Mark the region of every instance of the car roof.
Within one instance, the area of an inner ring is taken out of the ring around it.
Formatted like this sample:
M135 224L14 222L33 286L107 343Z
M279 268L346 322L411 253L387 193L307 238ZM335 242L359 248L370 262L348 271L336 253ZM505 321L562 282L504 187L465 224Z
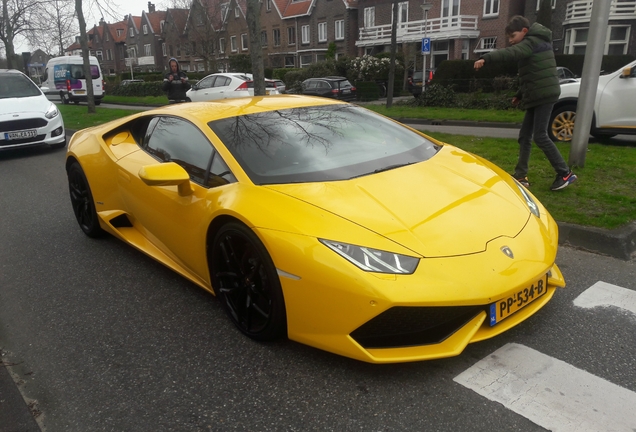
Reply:
M24 73L16 69L0 69L0 73L14 74L18 74L25 75Z

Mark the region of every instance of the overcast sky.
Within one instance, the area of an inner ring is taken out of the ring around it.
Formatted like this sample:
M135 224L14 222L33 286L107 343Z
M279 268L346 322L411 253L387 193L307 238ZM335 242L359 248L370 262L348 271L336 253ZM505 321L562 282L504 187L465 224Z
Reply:
M141 16L143 10L148 12L148 0L100 0L100 4L110 4L114 10L116 18L112 18L109 14L104 14L105 21L113 23L122 20L125 15L130 14L134 16ZM87 31L91 29L94 25L98 24L102 14L94 1L83 1L84 12L86 21ZM31 47L24 41L15 40L16 53L27 51L33 51L40 47ZM169 1L153 1L156 10L166 10ZM4 57L5 51L0 43L0 49L2 49L2 54Z

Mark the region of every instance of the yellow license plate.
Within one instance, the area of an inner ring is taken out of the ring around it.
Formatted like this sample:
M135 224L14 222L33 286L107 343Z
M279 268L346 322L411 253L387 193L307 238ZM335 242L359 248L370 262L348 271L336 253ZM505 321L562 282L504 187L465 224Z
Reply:
M87 92L84 90L77 90L73 93L78 94L84 94Z
M490 321L490 326L493 326L505 319L516 312L547 293L547 273L545 276L527 287L523 288L507 297L490 304L490 311L489 315Z

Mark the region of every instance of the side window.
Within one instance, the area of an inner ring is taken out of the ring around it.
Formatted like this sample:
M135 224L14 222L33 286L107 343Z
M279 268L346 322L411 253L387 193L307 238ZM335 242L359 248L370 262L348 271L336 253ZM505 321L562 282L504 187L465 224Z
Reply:
M219 76L218 76L214 84L214 87L224 87L229 85L231 81L231 79L227 77Z
M236 182L236 179L232 173L219 154L215 152L212 162L209 178L207 182L207 187L213 187Z
M213 86L213 82L215 78L214 76L210 77L207 77L203 79L199 82L197 86L202 89L207 88L209 88Z
M144 149L159 160L163 162L175 162L184 168L188 173L192 181L201 185L205 185L207 168L214 150L211 144L202 132L192 124L184 120L167 116L158 118L156 124L152 129L154 121L150 125L147 135L148 139L144 141Z

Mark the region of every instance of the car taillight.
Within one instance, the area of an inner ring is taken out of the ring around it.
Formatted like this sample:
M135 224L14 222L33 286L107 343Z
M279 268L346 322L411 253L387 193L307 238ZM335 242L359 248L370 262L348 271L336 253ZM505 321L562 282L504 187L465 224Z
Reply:
M102 80L102 91L104 91L105 87L105 82L106 81Z
M428 79L429 83L433 78L433 72L431 71L429 71Z
M337 94L341 91L338 89L333 89L332 88L331 93Z
M67 91L70 92L71 92L71 85L70 80L66 80Z
M353 92L354 91L356 91L356 87L353 87L353 86L349 89Z
M243 82L242 84L237 87L235 91L244 90L248 90L248 86L247 82Z

